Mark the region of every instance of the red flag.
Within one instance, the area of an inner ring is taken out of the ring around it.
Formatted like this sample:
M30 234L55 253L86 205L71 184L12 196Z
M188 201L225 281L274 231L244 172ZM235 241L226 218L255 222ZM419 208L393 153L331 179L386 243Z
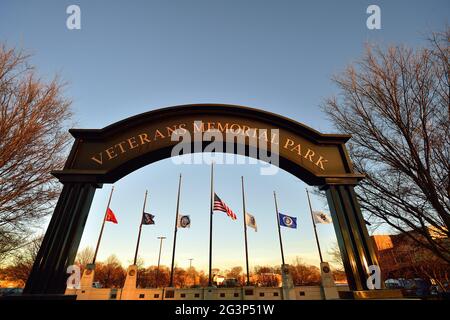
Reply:
M107 221L117 224L118 222L113 212L109 207L107 210L106 218L105 221Z

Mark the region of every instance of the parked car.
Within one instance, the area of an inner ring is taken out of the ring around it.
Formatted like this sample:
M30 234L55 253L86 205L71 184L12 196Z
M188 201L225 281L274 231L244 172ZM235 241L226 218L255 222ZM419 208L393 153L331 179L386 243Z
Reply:
M0 288L0 296L4 296L15 295L21 294L23 291L23 289L21 288Z
M425 280L420 278L415 278L413 279L408 279L405 284L402 290L404 296L407 297L426 297L431 295L430 288L431 287L429 283Z
M239 287L240 285L238 280L234 278L227 278L224 283L225 287Z
M397 279L387 279L385 282L385 287L388 289L402 289L403 287L403 285L401 281Z

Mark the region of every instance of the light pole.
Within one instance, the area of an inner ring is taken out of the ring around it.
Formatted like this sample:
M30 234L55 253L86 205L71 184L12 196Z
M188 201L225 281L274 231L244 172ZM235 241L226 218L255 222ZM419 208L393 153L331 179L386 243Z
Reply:
M166 239L166 237L162 236L160 236L156 238L160 240L160 245L159 252L157 268L155 283L156 281L156 287L158 287L159 281L158 281L160 265L160 261L162 248L162 244L164 239Z
M195 273L193 273L192 268L192 262L193 258L191 258L187 259L189 260L189 271L192 275L193 279L193 286L195 287L196 278L195 277Z

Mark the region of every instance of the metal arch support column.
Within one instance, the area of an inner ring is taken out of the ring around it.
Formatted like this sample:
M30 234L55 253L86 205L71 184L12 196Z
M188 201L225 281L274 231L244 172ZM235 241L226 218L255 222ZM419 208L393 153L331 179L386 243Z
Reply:
M24 294L64 294L66 287L66 282L69 275L66 273L67 267L73 264L82 235L92 201L96 188L101 186L88 183L65 183L59 198L50 222L25 287Z
M350 290L355 291L368 290L366 282L369 275L368 265L378 265L378 262L372 241L369 236L354 189L354 185L327 185L321 188L326 191L327 200L332 217L335 231L343 262Z

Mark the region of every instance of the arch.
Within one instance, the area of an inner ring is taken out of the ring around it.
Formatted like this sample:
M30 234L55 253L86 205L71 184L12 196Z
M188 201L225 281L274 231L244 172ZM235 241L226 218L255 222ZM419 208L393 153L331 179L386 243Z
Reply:
M70 129L75 140L63 169L52 172L64 186L24 290L28 294L64 294L67 276L66 269L73 263L96 188L101 188L103 183L112 183L147 164L172 156L171 151L178 142L169 138L176 129L188 135L197 134L201 137L184 145L192 147L195 141L201 141L201 150L192 149L187 152L202 152L204 146L211 142L204 138L204 134L213 131L225 133L231 131L244 137L244 140L220 141L221 146L233 146L229 150L222 148L226 152L237 153L238 146L244 146L245 155L261 158L260 154L250 154L250 132L256 136L258 142L265 141L271 154L279 155L278 166L311 185L317 186L326 191L329 206L350 289L356 291L367 290L366 278L370 275L369 266L378 264L376 256L353 188L364 176L354 172L345 145L351 136L336 134L323 134L298 122L273 113L241 106L220 104L191 104L159 109L134 116L120 121L101 129Z
M97 183L112 183L135 170L159 160L171 157L171 150L178 141L171 141L170 136L174 129L186 130L192 135L209 130L232 131L250 136L257 132L274 129L279 130L278 140L279 166L307 183L311 185L322 185L337 181L356 184L362 175L354 173L351 162L347 155L345 143L351 136L338 134L323 134L298 122L273 113L242 106L218 104L195 104L178 106L160 109L140 114L120 121L101 129L71 129L70 132L75 139L72 150L63 170L53 172L62 182L73 181L73 177ZM248 149L249 138L244 141ZM198 120L202 126L194 124ZM236 154L236 147L232 150Z

